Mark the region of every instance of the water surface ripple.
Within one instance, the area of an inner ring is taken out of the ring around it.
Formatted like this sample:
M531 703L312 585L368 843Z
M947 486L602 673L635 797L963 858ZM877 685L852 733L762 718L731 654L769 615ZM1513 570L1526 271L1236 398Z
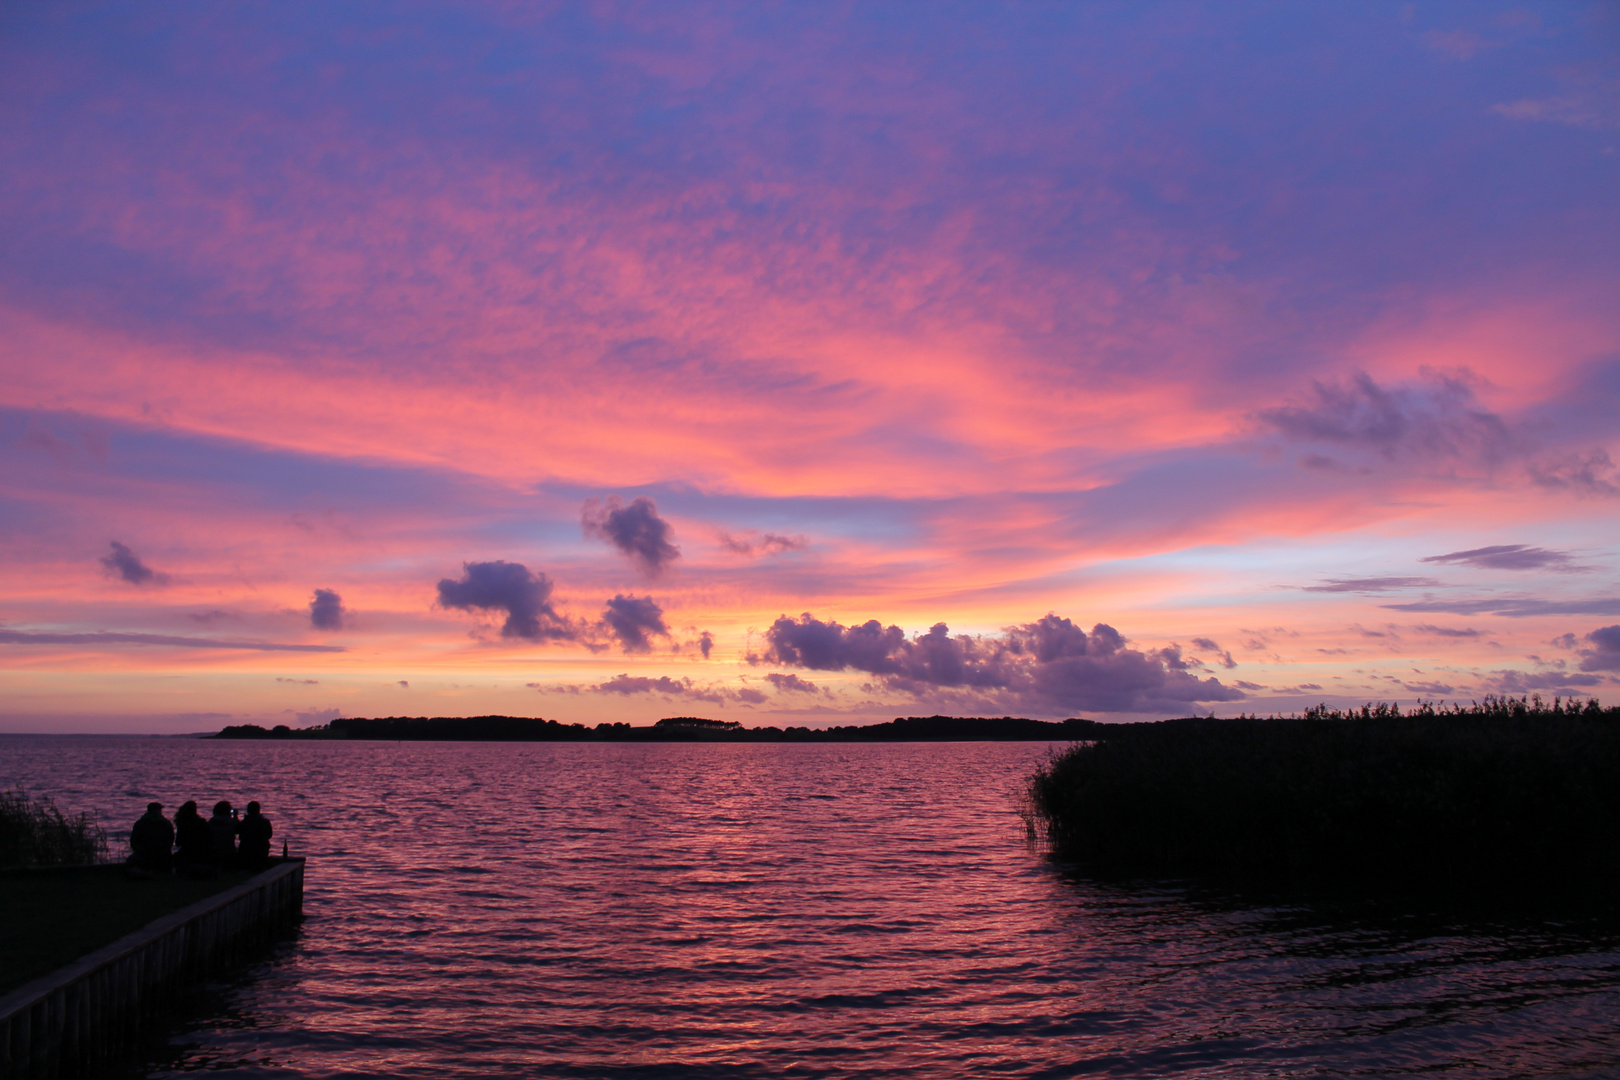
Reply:
M138 1076L210 1071L245 1077L804 1077L1338 1076L1620 1077L1620 937L1597 923L1406 917L1216 900L1172 888L1106 886L1072 875L1025 844L1013 793L1047 747L1033 744L780 745L241 743L119 738L0 738L0 784L21 784L73 808L93 808L123 834L148 800L260 799L295 852L310 855L304 929L270 959L206 993Z

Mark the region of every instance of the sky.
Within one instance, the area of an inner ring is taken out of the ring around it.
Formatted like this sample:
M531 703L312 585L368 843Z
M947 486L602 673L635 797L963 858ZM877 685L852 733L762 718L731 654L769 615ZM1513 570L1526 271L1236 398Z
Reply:
M1122 720L1526 694L1620 697L1620 7L1602 3L261 3L20 3L0 8L0 732L181 732L352 716L514 714L590 724L700 715L755 724L824 726L938 713Z

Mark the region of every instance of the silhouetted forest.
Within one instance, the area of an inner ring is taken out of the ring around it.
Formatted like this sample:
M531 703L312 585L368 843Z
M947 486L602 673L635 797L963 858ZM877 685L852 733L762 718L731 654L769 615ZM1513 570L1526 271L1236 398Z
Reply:
M1081 719L1047 722L1021 718L907 717L880 724L813 729L804 727L743 727L740 723L693 717L667 717L650 726L605 723L590 727L544 719L502 716L436 717L340 718L321 726L295 729L280 725L268 729L254 724L227 727L212 738L247 739L449 741L588 741L779 742L953 741L1003 740L1064 741L1098 738L1117 726Z
M1182 720L1121 726L1107 738L1077 745L1054 756L1029 782L1029 823L1059 854L1103 872L1523 886L1620 881L1620 708L1489 697L1484 703L1446 709L1424 706L1405 714L1388 704L1345 712L1321 708L1291 717Z

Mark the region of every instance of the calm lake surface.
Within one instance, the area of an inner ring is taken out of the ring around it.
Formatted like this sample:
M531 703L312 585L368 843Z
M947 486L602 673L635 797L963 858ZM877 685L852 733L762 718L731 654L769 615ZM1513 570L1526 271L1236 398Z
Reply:
M295 853L310 856L304 929L264 962L207 991L135 1076L211 1071L242 1077L854 1077L1283 1076L1620 1077L1620 934L1601 921L1406 915L1354 906L1270 905L1155 886L1100 885L1077 876L1026 843L1014 795L1047 747L1040 744L771 745L255 743L119 738L0 737L0 782L101 813L119 846L146 802L259 798Z

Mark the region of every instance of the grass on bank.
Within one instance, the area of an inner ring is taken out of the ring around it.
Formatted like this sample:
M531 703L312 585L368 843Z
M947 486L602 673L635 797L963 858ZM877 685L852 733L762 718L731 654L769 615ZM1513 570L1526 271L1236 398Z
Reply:
M1436 886L1533 888L1620 882L1620 709L1491 698L1480 704L1439 710L1426 704L1407 714L1388 704L1346 712L1319 708L1291 717L1181 720L1129 726L1130 730L1058 753L1029 779L1029 822L1061 854L1103 872L1350 881Z
M48 797L32 798L21 790L0 791L0 867L82 865L103 861L107 851L105 834L90 814L66 815Z
M235 873L201 880L162 875L145 881L126 878L120 865L0 872L0 996L74 961L162 917L247 880L249 873Z

